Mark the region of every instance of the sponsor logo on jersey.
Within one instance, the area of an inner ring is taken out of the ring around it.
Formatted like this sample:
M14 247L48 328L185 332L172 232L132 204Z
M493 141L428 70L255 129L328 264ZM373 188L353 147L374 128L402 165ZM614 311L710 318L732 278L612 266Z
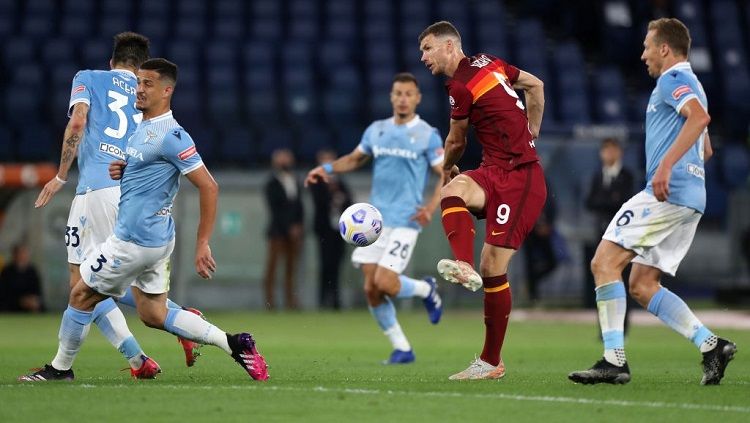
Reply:
M702 168L696 165L692 164L688 164L687 167L687 173L692 175L701 179L705 179L705 170Z
M136 149L132 147L128 147L126 151L126 152L128 156L136 158L142 161L144 160L143 158L143 154L139 151Z
M158 216L168 216L172 214L172 210L173 206L172 204L169 205L164 207L158 211L157 212L155 215Z
M691 88L687 85L681 85L674 90L671 95L674 100L677 100L684 95L693 92Z
M106 143L101 142L99 146L99 151L109 154L120 159L125 159L125 154L119 147Z
M389 156L400 157L409 159L413 160L417 160L418 158L417 152L409 150L399 148L395 148L374 146L373 149L374 157L385 156Z
M178 154L178 158L183 161L188 159L193 156L197 153L196 147L194 145L184 150Z
M71 95L74 95L79 93L85 91L86 88L85 85L81 84L73 88L71 92Z

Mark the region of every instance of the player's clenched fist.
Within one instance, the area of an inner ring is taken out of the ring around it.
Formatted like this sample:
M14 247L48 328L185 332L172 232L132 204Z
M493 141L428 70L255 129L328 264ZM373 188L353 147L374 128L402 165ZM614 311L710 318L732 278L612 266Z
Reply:
M124 171L125 166L126 168L126 162L122 160L118 160L110 163L109 168L109 174L112 180L119 180L122 178Z

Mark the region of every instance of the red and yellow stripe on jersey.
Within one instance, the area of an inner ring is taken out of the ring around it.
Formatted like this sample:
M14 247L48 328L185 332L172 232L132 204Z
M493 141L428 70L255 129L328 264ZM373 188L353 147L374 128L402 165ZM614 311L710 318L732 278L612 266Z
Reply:
M494 73L499 73L505 80L509 80L504 69L497 61L492 61L491 63L479 69L472 79L466 84L467 89L472 93L473 103L477 103L478 99L491 89L500 84L500 81Z

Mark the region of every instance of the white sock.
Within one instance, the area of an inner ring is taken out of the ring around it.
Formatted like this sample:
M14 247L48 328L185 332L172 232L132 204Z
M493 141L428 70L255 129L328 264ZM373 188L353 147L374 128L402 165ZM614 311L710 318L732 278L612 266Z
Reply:
M392 326L383 332L388 337L392 344L393 348L398 350L405 351L410 351L411 347L402 329L398 323L396 323Z
M222 349L226 352L231 355L232 352L227 339L226 333L194 313L179 309L169 309L164 327L167 331L181 337L203 344L207 344L216 346Z

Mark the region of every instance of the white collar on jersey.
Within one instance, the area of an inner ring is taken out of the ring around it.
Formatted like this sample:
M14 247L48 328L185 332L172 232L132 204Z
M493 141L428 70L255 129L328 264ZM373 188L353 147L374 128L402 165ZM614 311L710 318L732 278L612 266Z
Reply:
M114 69L110 69L113 71L126 74L133 77L133 78L137 78L137 76L131 71L127 69L122 69L116 68Z
M145 122L151 123L160 121L172 118L172 112L173 111L169 110L163 114L144 121L142 122L147 123Z
M669 68L662 72L662 75L667 73L673 70L683 69L692 71L692 69L690 63L686 61L682 61L675 64Z
M421 120L419 115L415 113L415 117L411 120L405 123L405 126L410 129L417 125L420 121ZM395 117L390 117L390 122L395 125L400 126L395 123Z

